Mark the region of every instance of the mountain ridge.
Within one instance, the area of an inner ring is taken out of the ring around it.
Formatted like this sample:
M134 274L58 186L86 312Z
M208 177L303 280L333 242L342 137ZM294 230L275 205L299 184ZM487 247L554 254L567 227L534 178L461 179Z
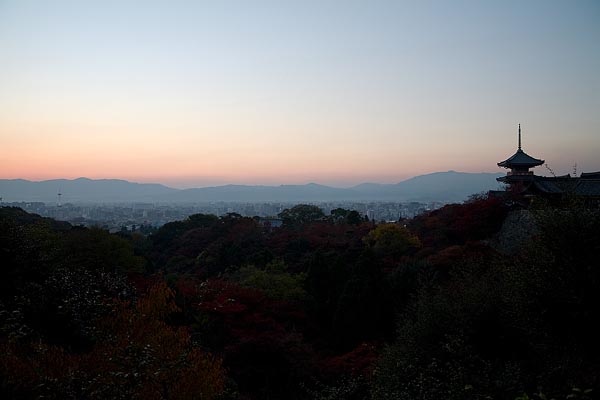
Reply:
M6 202L27 201L56 202L60 190L63 202L144 202L183 203L225 201L234 202L268 202L363 201L426 201L457 202L465 200L469 195L499 188L495 179L503 174L497 173L469 173L450 170L445 172L437 172L415 176L394 184L367 182L345 188L333 187L312 182L304 184L260 185L247 185L231 184L196 188L178 189L157 183L140 183L117 179L93 179L82 177L74 179L56 179L40 181L31 181L23 179L0 179L0 195Z

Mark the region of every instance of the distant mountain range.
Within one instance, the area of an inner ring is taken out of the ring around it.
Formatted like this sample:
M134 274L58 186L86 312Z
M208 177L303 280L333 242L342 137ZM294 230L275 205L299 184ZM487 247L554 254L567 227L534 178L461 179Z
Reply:
M460 202L466 200L470 195L496 189L501 185L495 179L503 174L496 173L468 173L449 171L417 176L394 184L365 183L349 188L336 188L317 184L268 186L256 185L229 185L189 189L175 189L159 184L143 184L113 179L94 180L85 178L71 180L63 179L49 180L37 182L19 179L13 180L0 180L0 195L4 202L12 202L23 201L56 202L59 190L62 195L62 202L142 202L183 203L223 201L228 202L307 202L330 201L421 201Z
M86 178L79 178L74 180L60 179L41 181L37 182L19 179L13 180L0 180L0 195L5 202L22 201L56 202L59 190L62 194L62 202L110 202L155 201L158 197L178 192L178 190L159 184L142 184L116 179L106 179L94 180Z

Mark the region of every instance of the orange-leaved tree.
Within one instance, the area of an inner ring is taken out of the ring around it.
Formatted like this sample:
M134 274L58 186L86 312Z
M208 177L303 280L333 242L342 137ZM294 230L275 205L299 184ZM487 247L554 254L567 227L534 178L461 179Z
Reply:
M123 302L116 303L116 315L101 321L102 331L107 334L106 338L95 350L93 356L99 358L97 374L98 380L97 390L120 391L124 384L135 388L135 396L145 399L212 399L222 390L224 373L220 361L191 345L189 333L184 329L170 326L164 321L173 313L179 311L174 302L174 294L163 281L154 286L133 306Z

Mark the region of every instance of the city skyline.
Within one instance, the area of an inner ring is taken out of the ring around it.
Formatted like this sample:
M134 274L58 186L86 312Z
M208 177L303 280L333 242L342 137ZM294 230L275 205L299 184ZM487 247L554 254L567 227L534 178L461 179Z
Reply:
M300 4L223 2L213 4L182 1L137 3L130 2L5 1L0 6L0 179L117 178L140 182L154 182L180 188L232 184L301 184L310 182L347 187L364 182L394 183L418 175L439 171L502 172L495 164L517 149L517 123L523 126L523 150L542 159L557 174L572 173L575 163L578 171L600 171L600 75L600 4L593 2L462 2L454 3L368 2L304 2ZM549 173L544 167L536 168L538 174Z

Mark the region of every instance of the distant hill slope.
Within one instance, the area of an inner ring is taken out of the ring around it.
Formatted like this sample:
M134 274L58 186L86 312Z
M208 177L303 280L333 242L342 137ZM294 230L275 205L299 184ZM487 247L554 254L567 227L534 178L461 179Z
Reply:
M0 180L0 195L5 202L26 201L56 202L59 189L63 195L62 202L176 202L183 203L219 201L240 202L289 202L334 201L424 201L459 202L467 199L469 195L498 188L499 184L495 179L502 174L484 173L467 173L448 171L417 176L396 184L365 183L349 188L336 188L312 183L304 185L261 186L243 185L229 185L181 190L158 184L142 184L110 179L96 180L81 178L71 180L61 179L36 182L24 180Z
M406 201L436 201L457 202L464 201L470 195L497 189L501 186L496 180L496 178L504 175L500 173L468 173L452 171L446 172L438 172L414 177L401 182L397 184L388 185L374 184L362 184L354 187L353 189L360 192L372 194L377 193L381 199L393 199L400 198Z
M182 190L178 192L168 194L162 199L175 202L220 201L241 201L258 202L279 201L283 202L322 201L427 201L460 202L466 200L470 195L498 188L499 184L495 179L503 174L485 173L464 173L452 171L435 173L414 177L396 184L388 184L366 183L349 188L335 188L312 183L304 185L258 186L230 185Z
M62 194L62 202L122 202L145 201L154 201L158 197L178 190L159 184L142 184L129 182L124 180L110 179L93 180L86 178L79 178L74 180L60 179L37 182L19 179L15 180L0 180L0 195L5 202L22 201L56 202L59 189Z
M352 189L336 188L311 183L304 185L260 186L230 185L182 190L177 193L170 194L165 197L172 201L188 202L199 201L230 201L267 202L271 201L278 202L293 202L346 200L356 198L357 194Z

